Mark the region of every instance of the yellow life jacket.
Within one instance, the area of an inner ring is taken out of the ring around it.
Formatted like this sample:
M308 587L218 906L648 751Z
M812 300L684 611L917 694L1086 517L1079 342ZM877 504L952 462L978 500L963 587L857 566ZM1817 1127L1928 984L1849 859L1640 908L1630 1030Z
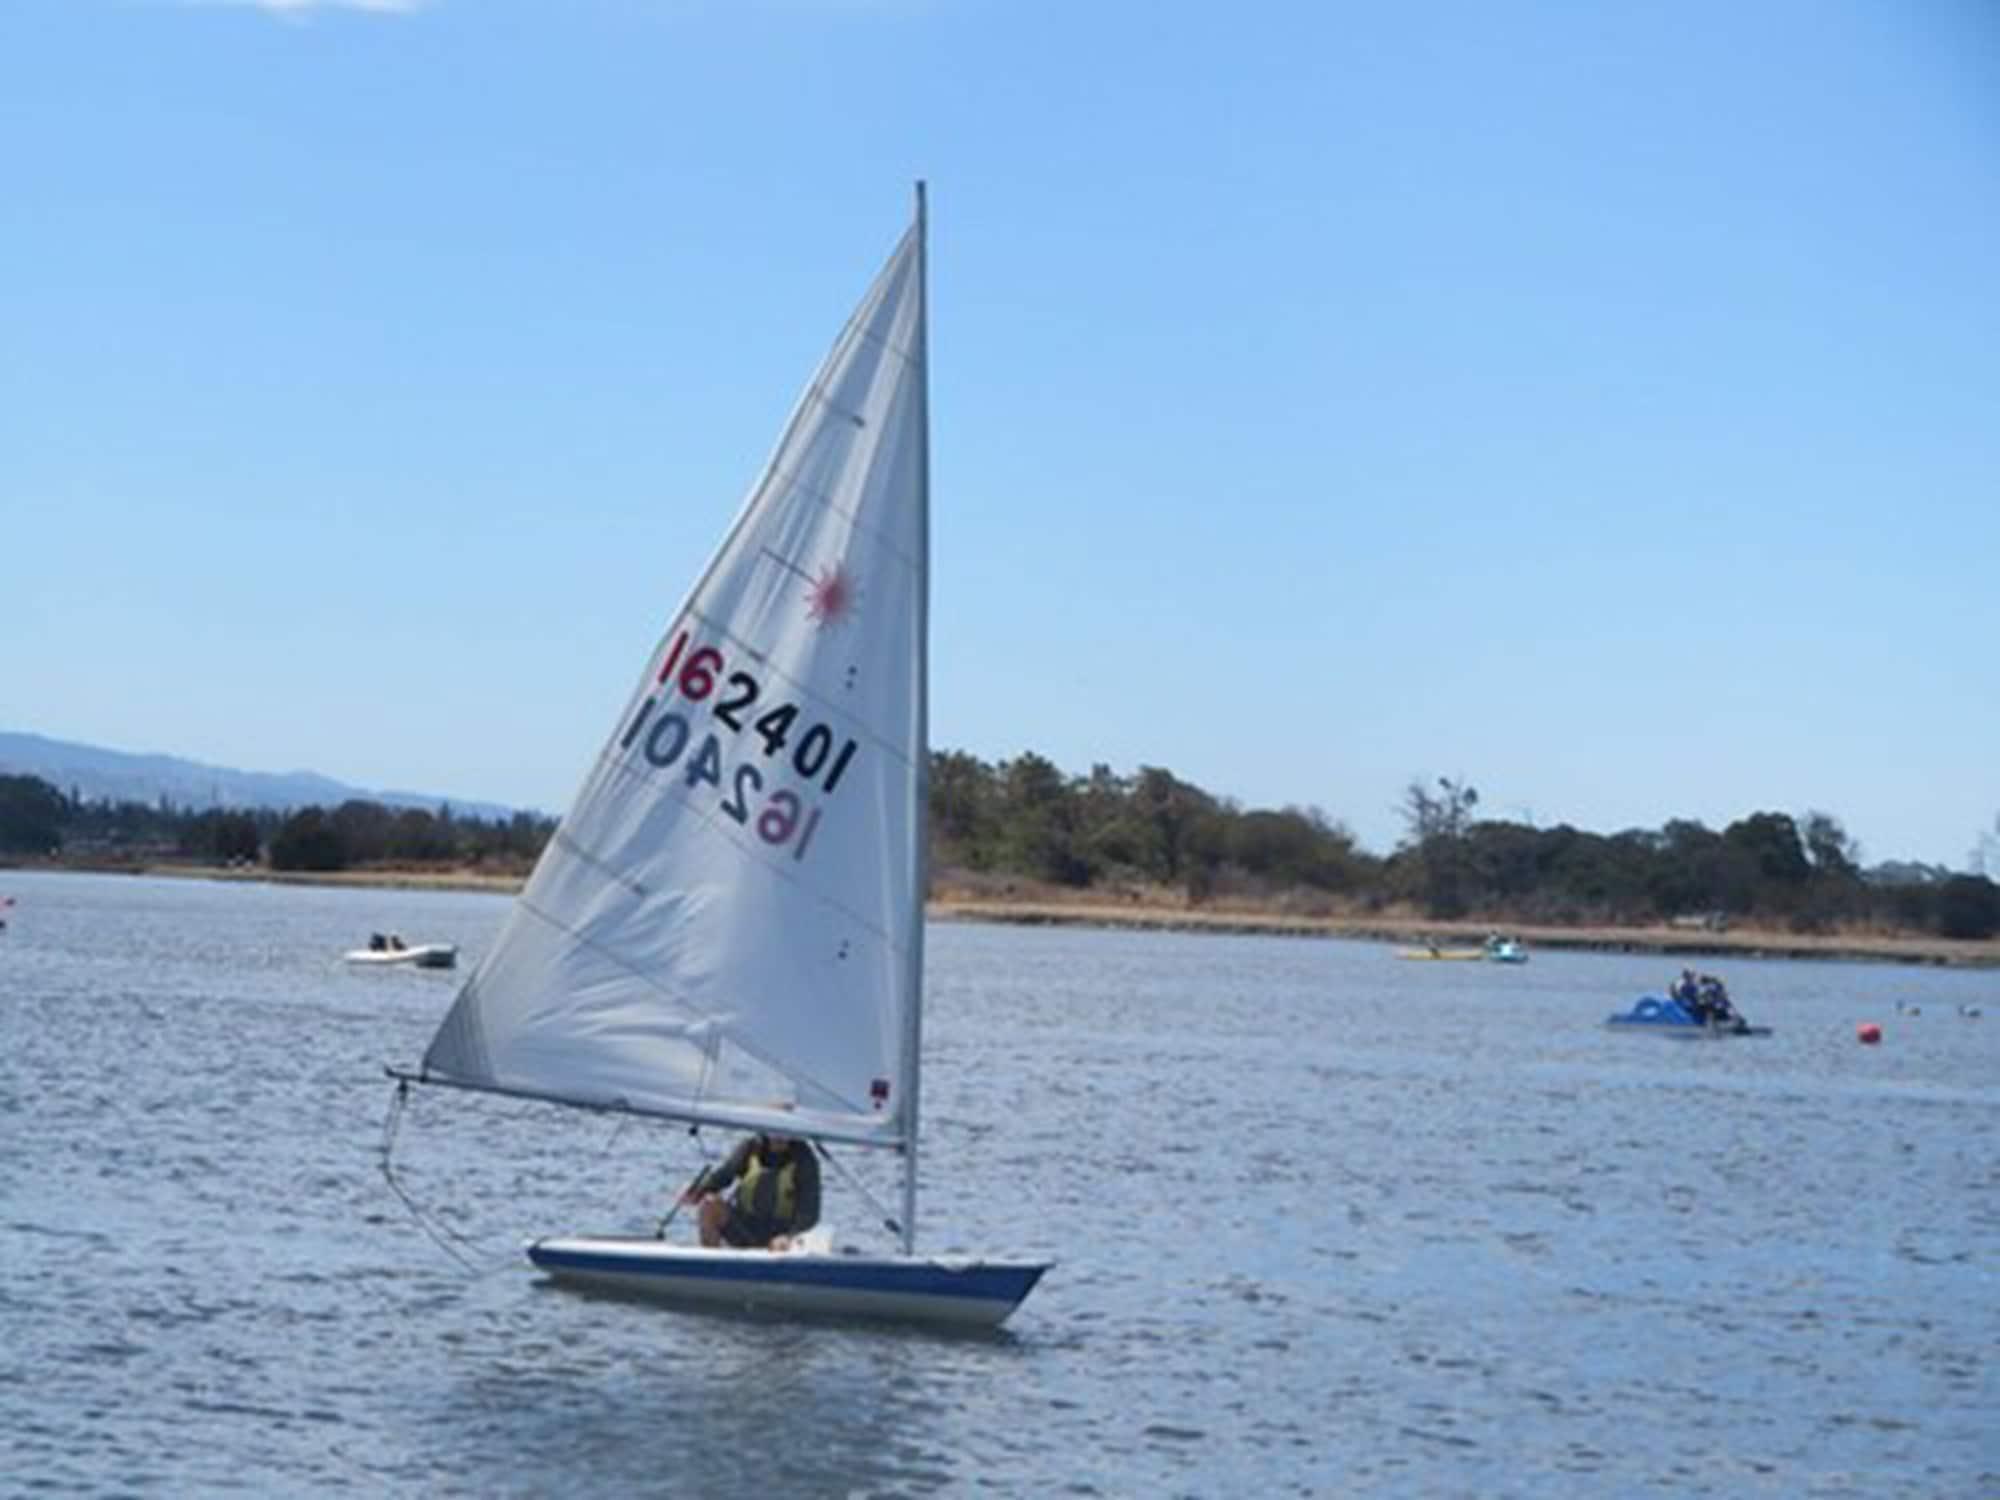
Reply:
M795 1155L788 1154L781 1165L774 1168L766 1166L759 1152L752 1150L739 1178L737 1202L746 1214L781 1224L791 1223L797 1210L797 1165Z

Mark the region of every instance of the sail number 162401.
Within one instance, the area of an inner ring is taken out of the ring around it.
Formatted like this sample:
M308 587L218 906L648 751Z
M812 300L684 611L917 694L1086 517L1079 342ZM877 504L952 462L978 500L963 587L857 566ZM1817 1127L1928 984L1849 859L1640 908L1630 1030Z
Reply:
M758 678L742 670L731 671L720 649L702 644L689 653L689 631L677 634L654 681L658 690L644 699L619 742L622 752L636 747L650 766L663 770L680 765L687 786L711 785L718 790L720 811L773 846L791 846L792 858L803 860L821 819L822 807L806 805L796 791L782 787L764 795L766 773L786 766L814 792L832 794L857 752L854 738L840 740L826 723L808 723L800 733L801 709L786 702L755 712L763 693ZM660 709L675 697L691 705L707 703L712 717L736 735L751 732L750 757L732 761L725 757L722 736L711 730L695 745L695 727L682 712Z

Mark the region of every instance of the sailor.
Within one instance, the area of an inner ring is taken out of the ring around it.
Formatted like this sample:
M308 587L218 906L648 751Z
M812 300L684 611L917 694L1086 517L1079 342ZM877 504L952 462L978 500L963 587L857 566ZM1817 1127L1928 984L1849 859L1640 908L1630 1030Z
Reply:
M1702 974L1699 978L1699 1018L1706 1024L1723 1024L1731 1021L1733 1016L1725 988L1718 978L1709 974Z
M1702 1019L1702 1006L1695 974L1692 969L1683 967L1679 979L1669 988L1669 998L1677 1002L1697 1020Z
M1705 976L1707 1006L1715 1021L1738 1030L1744 1029L1745 1024L1739 1015L1735 1013L1724 984L1719 979L1712 976Z
M682 1202L698 1203L700 1242L705 1247L788 1249L792 1239L817 1225L820 1211L820 1173L812 1146L800 1138L767 1132L743 1140L718 1168L697 1180L683 1195Z

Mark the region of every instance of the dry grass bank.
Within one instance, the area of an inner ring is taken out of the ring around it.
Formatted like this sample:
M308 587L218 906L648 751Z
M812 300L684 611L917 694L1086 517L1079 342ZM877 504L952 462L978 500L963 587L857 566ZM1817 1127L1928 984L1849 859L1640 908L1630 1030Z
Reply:
M1408 912L1345 912L1328 903L1254 903L1223 898L1193 906L1177 891L1129 884L1081 892L1023 881L948 871L935 880L929 910L933 918L1033 925L1063 925L1347 938L1403 944L1428 943L1462 947L1502 928L1532 948L1636 952L1670 955L1757 956L2000 968L2000 940L1957 942L1920 934L1865 932L1806 934L1738 927L1719 932L1666 927L1526 926L1480 921L1439 923ZM40 868L81 868L208 879L417 890L518 891L528 872L469 868L383 867L327 873L275 872L260 868L229 869L173 862L73 865L37 863Z
M1503 931L1531 947L1687 955L1751 956L1848 960L2000 968L2000 940L1958 942L1921 934L1862 932L1811 934L1742 927L1722 931L1692 930L1668 926L1521 926L1491 921L1437 922L1409 912L1290 911L1225 899L1193 906L1176 893L1131 887L1111 892L1069 892L1017 882L940 882L934 891L931 913L940 918L1032 924L1065 924L1346 938L1401 944L1475 945L1493 931Z
M261 866L231 867L181 860L99 858L22 860L14 867L27 869L156 876L217 881L370 888L485 891L513 894L523 885L528 871L511 872L465 867L440 870L432 867L379 867L331 872L274 871Z

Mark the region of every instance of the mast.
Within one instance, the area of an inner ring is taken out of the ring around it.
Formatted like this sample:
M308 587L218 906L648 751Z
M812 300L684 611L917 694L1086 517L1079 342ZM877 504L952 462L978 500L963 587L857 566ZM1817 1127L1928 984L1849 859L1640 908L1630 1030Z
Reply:
M907 1004L902 1039L902 1069L906 1117L901 1237L904 1255L914 1254L920 1093L919 1088L924 960L924 933L929 873L928 808L929 804L928 675L930 597L930 465L929 438L927 210L925 182L920 178L915 185L918 309L917 347L918 465L918 547L919 577L915 675L917 698L915 805L912 821L915 873L915 918L908 948Z

